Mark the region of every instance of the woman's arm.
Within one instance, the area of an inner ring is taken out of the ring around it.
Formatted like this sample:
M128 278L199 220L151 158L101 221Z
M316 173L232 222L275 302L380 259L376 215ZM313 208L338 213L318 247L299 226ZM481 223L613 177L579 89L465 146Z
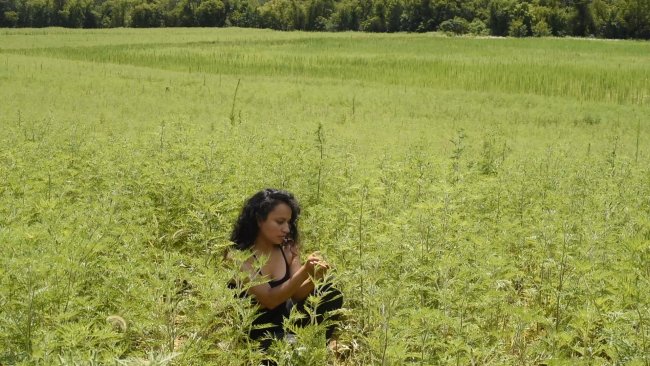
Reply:
M294 302L298 302L304 300L311 294L315 287L315 285L312 278L308 277L307 279L303 281L299 287L293 294L291 297ZM289 254L285 250L285 254L291 255L290 271L293 277L294 273L297 273L301 267L300 259L300 255L299 251L297 247L292 247ZM315 264L317 267L311 275L318 277L323 274L328 267L322 266L319 265L322 260L316 256L319 260ZM313 254L310 258L316 257Z
M253 295L261 306L268 309L272 309L283 303L299 290L304 282L309 280L309 276L314 274L314 267L319 259L310 257L304 264L296 268L295 272L291 271L291 278L279 286L272 288L266 283L253 286L248 289L249 294ZM250 262L245 264L247 272L254 273L254 270Z

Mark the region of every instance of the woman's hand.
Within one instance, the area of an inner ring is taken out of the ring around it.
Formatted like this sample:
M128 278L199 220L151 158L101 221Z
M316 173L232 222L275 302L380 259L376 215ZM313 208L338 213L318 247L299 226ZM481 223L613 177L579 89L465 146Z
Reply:
M315 276L317 266L319 265L320 259L319 257L313 254L311 254L307 259L304 264L305 269L306 269L310 276Z
M298 250L291 252L294 256L291 266L292 274L297 273L301 270L305 271L310 276L301 285L299 289L293 293L292 298L294 302L304 301L313 291L315 287L315 282L323 278L330 266L322 257L319 252L315 252L309 255L304 263L301 264L301 259Z
M314 271L312 275L315 279L322 279L329 268L330 270L330 265L324 260L319 252L314 252L308 257L308 261L312 259L315 263Z

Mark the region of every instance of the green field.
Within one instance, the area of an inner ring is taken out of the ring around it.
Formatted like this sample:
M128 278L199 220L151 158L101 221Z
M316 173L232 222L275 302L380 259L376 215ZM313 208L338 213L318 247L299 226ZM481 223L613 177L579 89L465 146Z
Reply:
M452 38L433 34L311 33L237 29L176 29L68 30L64 29L0 30L0 365L105 364L256 365L261 356L245 339L247 320L253 310L224 286L235 272L220 259L233 223L246 197L266 186L294 191L302 206L303 252L319 250L335 265L335 277L347 300L340 341L351 349L343 359L325 352L318 327L297 330L297 345L278 342L272 354L282 365L402 365L650 365L650 42L555 39ZM106 319L117 315L125 324Z

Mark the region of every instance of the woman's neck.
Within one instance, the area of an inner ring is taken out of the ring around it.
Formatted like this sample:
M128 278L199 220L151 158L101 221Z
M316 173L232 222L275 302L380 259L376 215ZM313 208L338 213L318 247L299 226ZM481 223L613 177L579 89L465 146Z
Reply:
M257 252L267 255L271 253L271 252L275 246L274 244L268 241L258 238L256 240L253 245L253 249Z

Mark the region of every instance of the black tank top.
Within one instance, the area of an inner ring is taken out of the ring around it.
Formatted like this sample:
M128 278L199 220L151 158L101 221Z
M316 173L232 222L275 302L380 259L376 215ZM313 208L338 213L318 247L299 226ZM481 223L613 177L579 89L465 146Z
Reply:
M270 325L270 328L266 327L261 329L252 326L249 335L252 339L264 339L267 333L277 338L281 338L284 334L283 323L284 319L289 317L289 313L288 300L271 309L261 307L257 309L257 315L251 325L260 325L265 324ZM289 280L290 276L290 267L283 249L280 247L285 264L285 274L281 279L275 280L268 281L269 286L276 287ZM251 302L257 303L254 297L249 296L246 291L242 291L238 293L240 298L246 297L250 297ZM228 287L235 290L238 286L233 281L229 281ZM257 271L261 276L261 269Z
M283 320L289 317L289 309L287 306L287 300L272 309L260 308L257 311L257 316L252 323L252 325L260 325L265 324L270 325L270 328L258 329L252 328L249 335L254 339L260 339L264 337L267 332L278 338L282 337L284 333L283 324ZM290 279L290 267L283 249L280 247L285 264L285 274L281 279L268 281L269 287L277 287ZM247 292L242 292L240 296L248 296ZM261 269L257 271L261 276ZM256 302L252 296L251 301ZM234 286L231 287L229 283L229 287L233 288ZM258 259L254 256L256 260Z
M285 255L284 251L280 246L280 250L282 254L285 264L285 274L281 279L277 280L272 280L267 283L272 287L272 288L280 285L289 280L290 276L290 267ZM260 270L257 272L261 274ZM257 259L255 256L254 254L255 259Z
M283 248L279 247L281 251L285 264L285 275L280 279L276 280L272 280L268 282L269 286L273 288L279 286L285 282L290 279L290 266L285 255ZM226 285L231 289L236 289L237 287L236 282L231 281ZM240 293L240 297L247 296L246 292L242 292L244 293ZM256 272L262 276L261 269ZM257 260L259 259L253 253L253 256Z

